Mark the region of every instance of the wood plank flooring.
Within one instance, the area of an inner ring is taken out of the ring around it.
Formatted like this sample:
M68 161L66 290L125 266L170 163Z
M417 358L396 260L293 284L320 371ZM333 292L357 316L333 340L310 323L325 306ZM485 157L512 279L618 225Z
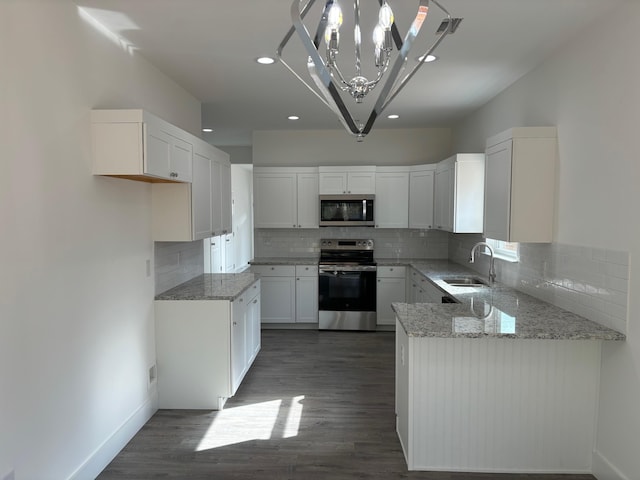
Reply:
M395 430L394 399L394 334L389 332L329 332L285 330L264 330L262 340L262 350L238 391L222 412L210 411L160 410L143 428L100 475L98 479L264 479L339 480L362 479L486 480L596 480L590 475L512 475L430 472L408 472Z

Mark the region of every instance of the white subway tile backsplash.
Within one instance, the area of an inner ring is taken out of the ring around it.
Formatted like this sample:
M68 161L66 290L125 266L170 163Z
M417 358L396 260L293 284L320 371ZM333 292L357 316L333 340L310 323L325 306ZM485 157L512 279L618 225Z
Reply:
M158 294L163 292L193 278L204 273L204 253L202 240L192 242L155 242L154 247L155 281L155 293Z
M328 227L315 229L258 229L254 230L255 240L255 257L280 257L301 256L318 257L320 250L320 239L325 238L372 238L375 243L375 254L377 258L394 258L398 259L421 258L437 258L444 259L448 257L449 242L447 233L433 230L383 229L365 228Z
M554 243L556 244L520 244L520 261L516 263L503 262L496 259L496 268L498 281L538 298L624 333L626 329L628 298L629 253L605 249ZM482 274L486 274L488 270L488 256L481 255L473 265L468 264L468 255L473 244L484 239L479 235L452 235L449 241L449 259L470 267Z

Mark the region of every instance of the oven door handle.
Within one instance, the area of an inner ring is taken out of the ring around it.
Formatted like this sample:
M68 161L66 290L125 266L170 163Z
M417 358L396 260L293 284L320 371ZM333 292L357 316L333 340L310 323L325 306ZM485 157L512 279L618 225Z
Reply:
M343 266L331 265L333 266L323 265L319 265L319 273L349 272L375 272L378 268L374 265L367 265L359 266L355 265Z

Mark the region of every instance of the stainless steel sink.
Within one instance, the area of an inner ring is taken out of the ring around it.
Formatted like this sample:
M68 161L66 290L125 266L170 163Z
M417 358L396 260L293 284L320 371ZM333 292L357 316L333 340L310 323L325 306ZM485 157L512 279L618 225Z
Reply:
M450 277L441 279L448 284L452 286L459 287L480 287L487 286L486 282L476 277Z

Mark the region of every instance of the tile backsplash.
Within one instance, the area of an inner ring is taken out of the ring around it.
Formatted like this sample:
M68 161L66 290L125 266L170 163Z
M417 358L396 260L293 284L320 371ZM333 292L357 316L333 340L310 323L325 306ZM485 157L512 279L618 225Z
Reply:
M629 264L629 253L589 247L553 243L551 244L520 244L520 261L515 263L496 260L495 265L498 281L523 292L626 334L628 294ZM455 235L451 234L449 238L449 259L473 269L484 275L488 274L489 255L477 255L475 264L469 264L468 260L471 247L477 242L484 239L479 235Z
M324 238L362 238L373 239L375 243L375 258L403 259L418 258L437 258L446 259L448 254L448 233L432 230L386 229L342 227L327 227L315 229L258 229L254 230L255 252L255 257L318 257L320 249L320 240Z
M156 295L204 273L204 257L203 242L200 240L192 242L154 242L154 249L155 275L155 291Z

